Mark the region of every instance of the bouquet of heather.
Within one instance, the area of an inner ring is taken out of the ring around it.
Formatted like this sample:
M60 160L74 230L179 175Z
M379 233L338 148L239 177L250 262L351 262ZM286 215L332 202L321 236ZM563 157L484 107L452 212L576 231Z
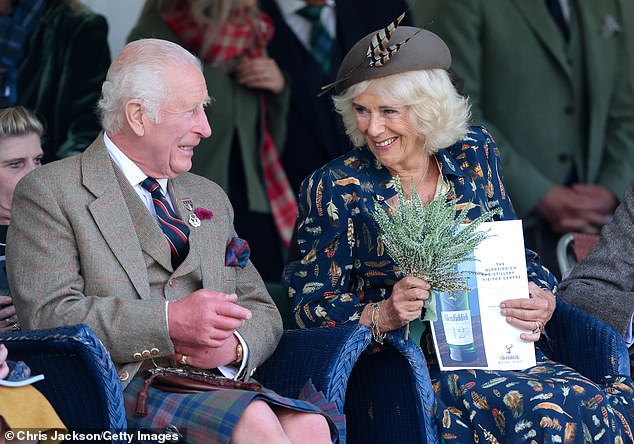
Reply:
M488 232L475 230L481 222L489 220L501 211L497 209L485 212L473 221L467 221L468 205L458 211L456 199L447 200L448 191L441 193L426 205L422 203L417 193L413 192L410 198L406 198L400 179L397 175L393 182L398 194L398 205L387 212L383 210L379 202L375 202L375 211L373 215L381 231L381 238L389 255L399 266L402 276L412 275L426 280L435 291L452 292L468 289L463 271L457 269L458 265L472 256L475 249L488 236ZM426 303L424 320L435 321L437 317L434 298L430 298Z

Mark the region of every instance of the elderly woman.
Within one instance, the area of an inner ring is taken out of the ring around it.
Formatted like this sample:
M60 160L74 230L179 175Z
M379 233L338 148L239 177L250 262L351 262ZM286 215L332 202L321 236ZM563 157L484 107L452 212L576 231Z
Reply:
M41 145L41 139L43 132L43 127L41 123L32 113L22 106L17 106L0 110L0 259L0 332L20 329L10 294L4 266L4 254L8 226L11 220L11 203L15 187L19 180L28 173L41 165L44 154Z
M394 261L385 253L374 217L375 201L383 202L385 208L397 204L393 178L399 176L407 196L415 193L426 203L446 189L461 209L466 206L471 220L492 209L499 209L497 220L516 219L502 176L498 149L490 133L482 127L468 127L469 109L467 99L458 94L448 73L451 57L445 43L433 33L412 27L396 27L388 45L405 42L372 67L367 56L372 34L362 39L347 53L334 86L338 93L334 105L342 116L355 149L314 172L303 183L299 200L298 243L301 258L287 265L282 281L288 291L298 327L330 326L343 323L375 324L371 330L378 341L382 332L398 330L420 315L430 295L430 284L419 278L401 275ZM610 384L606 392L571 369L548 360L537 348L537 366L521 372L464 370L441 372L431 356L427 359L437 397L436 414L445 442L585 442L586 436L604 443L631 439L629 414L619 412L623 398L632 406L632 381L625 377ZM554 310L556 282L551 273L542 266L536 253L526 250L529 298L501 302L501 316L521 331L521 340L536 342Z

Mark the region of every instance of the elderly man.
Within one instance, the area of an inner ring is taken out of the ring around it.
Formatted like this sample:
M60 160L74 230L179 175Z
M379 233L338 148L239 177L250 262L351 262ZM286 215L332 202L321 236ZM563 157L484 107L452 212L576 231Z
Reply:
M128 44L113 61L103 86L99 105L104 131L81 155L53 163L26 177L16 189L7 253L8 273L16 307L24 328L45 328L82 322L88 324L101 339L119 368L129 426L156 429L170 425L186 431L188 442L248 442L256 436L263 442L331 442L329 423L317 408L306 402L284 398L271 392L226 389L183 396L150 388L146 417L135 417L136 396L143 383L143 370L156 366L213 369L236 379L245 379L273 352L281 335L281 319L255 268L245 257L245 244L234 233L232 208L224 192L213 182L187 172L191 167L195 146L212 132L203 107L210 101L199 61L180 46L163 40L145 39Z

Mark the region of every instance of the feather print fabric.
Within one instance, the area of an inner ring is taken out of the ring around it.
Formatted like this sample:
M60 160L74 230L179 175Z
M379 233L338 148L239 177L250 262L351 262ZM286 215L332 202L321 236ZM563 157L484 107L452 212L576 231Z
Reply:
M492 443L518 444L557 443L573 444L590 443L633 443L634 385L629 377L610 378L599 386L568 367L550 361L537 348L537 366L522 372L467 370L440 372L436 364L430 334L424 334L422 340L436 397L435 416L445 444ZM303 183L299 199L298 238L301 258L284 269L283 283L288 292L297 327L333 326L341 323L358 322L359 315L365 304L389 298L393 284L401 277L397 266L387 256L372 215L375 199L384 203L395 195L388 171L379 164L368 148L354 149L310 175ZM448 148L440 150L436 155L441 172L461 208L468 208L470 220L484 212L499 207L503 213L495 219L515 219L516 215L508 198L500 170L500 159L494 140L485 128L473 127L465 139ZM552 274L542 267L536 254L526 250L528 277L540 286L555 290L556 282ZM380 352L380 348L372 343L367 352Z

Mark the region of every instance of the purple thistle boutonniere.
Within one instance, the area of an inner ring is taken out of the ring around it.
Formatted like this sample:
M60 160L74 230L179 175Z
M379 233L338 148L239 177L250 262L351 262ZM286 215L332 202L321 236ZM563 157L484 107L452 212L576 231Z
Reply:
M194 210L194 214L201 220L205 220L210 219L213 217L213 213L209 210L204 208L199 207Z

